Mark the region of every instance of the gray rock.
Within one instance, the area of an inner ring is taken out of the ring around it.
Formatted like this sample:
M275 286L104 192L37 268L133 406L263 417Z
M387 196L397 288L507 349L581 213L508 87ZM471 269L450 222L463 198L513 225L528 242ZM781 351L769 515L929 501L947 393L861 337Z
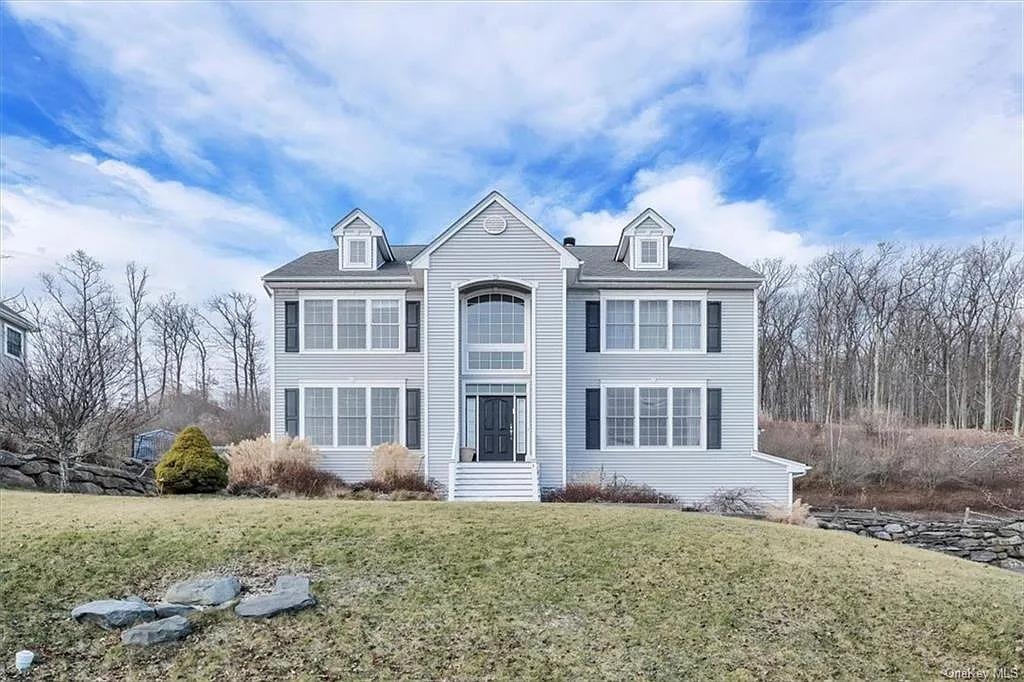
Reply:
M970 538L962 538L953 541L959 546L965 548L974 548L979 546L982 544L981 540Z
M275 592L295 591L296 590L308 593L310 590L310 581L307 576L293 575L284 575L278 577L275 584Z
M996 553L985 550L980 551L974 551L969 554L969 559L973 561L984 562L989 562L994 561L997 557Z
M885 525L883 530L887 533L892 534L897 533L901 533L905 530L903 526L897 523L891 523Z
M1004 530L1008 529L1015 532L1024 533L1024 520L1016 521L1017 522L1010 523L1003 527L1003 531Z
M298 611L316 605L316 600L310 593L297 590L288 590L290 591L278 592L252 597L244 600L235 607L235 612L239 617L248 618L268 618L278 614Z
M81 468L73 468L68 471L68 477L69 481L93 482L95 480L95 476L91 473ZM80 467L84 465L79 465Z
M998 562L998 566L1002 568L1020 573L1024 573L1024 561L1007 558L1009 559L1004 559Z
M0 450L0 466L15 467L19 467L25 462L25 458L15 453L5 450Z
M73 481L68 484L67 489L68 491L78 493L100 495L104 494L104 489L100 486L90 482Z
M241 588L238 578L233 576L212 577L196 578L174 584L167 591L164 597L164 603L214 605L221 604L237 596Z
M892 540L892 536L887 532L884 531L874 532L874 537L881 540L890 541Z
M32 488L36 487L35 481L29 476L14 468L0 467L0 485L5 485L15 487Z
M199 610L199 608L193 605L161 602L152 605L158 618L166 618L177 615L184 616Z
M152 621L156 616L155 611L143 602L131 600L120 600L109 599L90 602L76 606L70 614L78 623L92 623L104 629L109 630L125 627L138 623Z
M19 468L21 472L29 476L34 476L48 470L48 466L44 461L36 460L30 460Z
M52 490L60 490L60 476L57 474L49 472L43 472L37 476L38 484L41 488Z
M1024 539L1017 535L1005 537L998 537L991 539L991 543L995 545L1004 546L1019 545L1024 543Z
M180 615L174 615L169 617L136 626L123 632L121 636L122 644L130 646L147 646L180 640L189 634L192 630L192 626L186 618Z
M125 601L132 601L144 605L148 606L148 602L139 596L135 595L130 595L125 597Z

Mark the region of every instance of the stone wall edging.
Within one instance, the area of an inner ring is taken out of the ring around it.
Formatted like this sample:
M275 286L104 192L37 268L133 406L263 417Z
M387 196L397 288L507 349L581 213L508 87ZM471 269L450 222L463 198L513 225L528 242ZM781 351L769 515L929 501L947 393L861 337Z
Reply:
M152 473L146 466L131 464L122 469L87 463L77 463L70 467L67 474L67 485L62 492L117 495L148 495L156 493ZM55 457L44 455L23 455L0 449L0 487L10 487L61 492L61 482L60 461Z

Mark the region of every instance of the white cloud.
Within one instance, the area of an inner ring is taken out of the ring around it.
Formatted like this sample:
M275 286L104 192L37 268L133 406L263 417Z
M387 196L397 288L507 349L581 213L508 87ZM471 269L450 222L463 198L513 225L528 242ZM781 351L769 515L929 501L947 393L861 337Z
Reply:
M1018 3L910 3L859 4L836 12L832 25L790 48L762 57L755 63L742 93L732 103L780 117L774 141L788 152L797 181L809 187L823 203L858 202L871 195L903 196L907 201L924 193L953 194L942 198L977 209L1020 207L1022 199L1022 135L1021 85L1024 50L1021 34L1021 11Z
M214 292L237 289L253 293L263 300L260 275L304 251L330 246L303 236L281 218L263 210L182 183L158 180L143 170L118 161L96 159L91 156L43 146L21 138L6 138L2 244L4 255L1 289L8 296L22 290L35 294L38 272L52 270L54 264L75 249L82 249L107 266L109 280L120 283L124 266L131 259L149 267L154 294L173 292L186 299L198 303Z
M622 229L629 221L646 208L653 208L677 228L672 245L718 251L744 264L760 258L783 257L792 262L804 263L819 253L821 248L807 243L798 231L786 228L776 210L767 201L729 201L721 195L716 176L706 169L696 165L683 165L663 170L648 170L638 173L633 182L633 194L625 210L617 212L604 211L575 214L567 210L553 210L553 219L564 226L564 233L575 236L580 244L616 244Z
M342 184L356 184L362 193L393 198L415 192L426 181L476 188L488 152L516 158L528 157L536 148L516 143L523 132L544 141L541 152L589 138L620 140L633 152L660 139L658 99L677 80L731 68L744 55L747 12L742 4L722 3L690 7L663 5L534 5L400 4L340 5L331 3L222 5L97 3L77 6L46 2L12 4L9 10L21 20L46 28L68 46L80 68L103 86L109 105L106 148L121 157L157 146L186 165L202 166L202 144L256 139Z

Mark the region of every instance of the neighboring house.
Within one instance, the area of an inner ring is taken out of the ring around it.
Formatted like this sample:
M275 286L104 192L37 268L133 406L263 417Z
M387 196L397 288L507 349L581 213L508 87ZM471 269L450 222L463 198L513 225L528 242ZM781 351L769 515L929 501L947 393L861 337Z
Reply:
M577 246L571 237L559 243L502 195L494 191L425 246L391 245L383 228L360 209L352 211L332 228L338 248L308 253L262 278L273 302L271 431L274 436L289 434L309 439L322 453L322 467L353 481L370 476L371 447L381 442L400 441L423 456L426 475L444 485L450 499L537 499L541 490L560 487L583 476L618 475L694 503L723 488L752 488L772 503L791 504L793 478L806 472L805 465L758 452L757 273L715 252L669 247L675 228L650 208L624 226L617 246Z
M2 342L3 348L0 354L0 362L24 362L28 348L28 334L36 330L35 326L24 316L5 304L0 302L0 342Z

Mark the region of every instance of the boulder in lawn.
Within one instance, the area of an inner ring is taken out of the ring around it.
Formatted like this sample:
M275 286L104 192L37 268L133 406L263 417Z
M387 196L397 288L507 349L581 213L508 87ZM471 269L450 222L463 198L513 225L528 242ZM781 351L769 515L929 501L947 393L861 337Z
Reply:
M167 603L195 605L217 605L228 601L234 598L239 594L241 587L240 582L237 577L231 576L196 578L174 584L167 590L163 601Z
M310 593L300 590L288 590L290 591L278 592L252 597L244 600L235 607L235 612L239 617L248 618L268 618L278 614L298 611L316 605L316 600Z
M72 617L79 623L91 623L107 630L117 629L153 620L156 616L155 611L143 602L132 600L120 600L109 599L90 602L76 606L71 613Z
M198 611L199 607L193 605L173 603L160 602L153 605L155 611L158 618L165 618L176 615L185 616L191 613Z
M123 632L121 638L123 644L131 646L148 646L163 643L177 641L188 635L192 630L191 624L184 616L176 615L135 626Z
M274 591L276 592L297 591L308 593L310 590L310 581L308 577L299 575L282 575L277 578Z

